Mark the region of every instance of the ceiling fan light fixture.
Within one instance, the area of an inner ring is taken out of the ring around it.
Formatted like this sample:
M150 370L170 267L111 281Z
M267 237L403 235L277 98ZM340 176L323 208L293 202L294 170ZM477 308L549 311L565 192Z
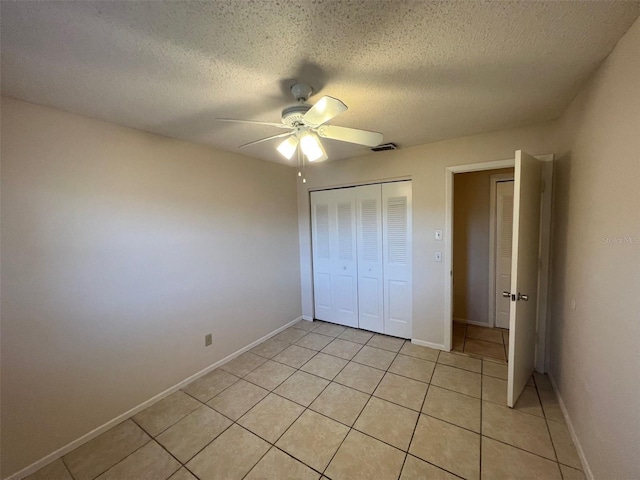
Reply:
M319 161L326 160L328 157L317 136L310 132L306 132L301 135L300 142L300 146L303 152L307 158L309 162Z
M277 148L278 152L282 155L288 160L291 160L296 151L299 142L297 138L293 135L292 135L279 144Z

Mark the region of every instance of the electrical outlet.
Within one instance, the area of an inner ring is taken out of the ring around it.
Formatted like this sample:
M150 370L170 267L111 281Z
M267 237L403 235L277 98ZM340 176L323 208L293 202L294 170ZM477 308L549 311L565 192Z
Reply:
M210 333L205 335L205 346L209 346L212 345L212 334Z

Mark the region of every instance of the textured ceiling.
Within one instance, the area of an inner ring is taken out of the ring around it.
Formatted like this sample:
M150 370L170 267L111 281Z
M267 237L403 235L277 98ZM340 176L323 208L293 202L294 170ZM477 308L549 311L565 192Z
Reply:
M294 79L306 81L321 93L310 98L311 104L324 93L339 98L350 107L332 124L378 131L401 147L538 122L557 117L640 13L639 2L437 2L360 0L347 2L323 1L258 1L236 0L211 2L145 1L1 2L1 74L2 94L120 124L237 152L240 144L281 132L269 127L219 123L213 118L226 117L279 121L281 109L292 102L288 90ZM367 153L368 148L324 140L332 160ZM272 161L282 161L272 141L240 150L244 154Z

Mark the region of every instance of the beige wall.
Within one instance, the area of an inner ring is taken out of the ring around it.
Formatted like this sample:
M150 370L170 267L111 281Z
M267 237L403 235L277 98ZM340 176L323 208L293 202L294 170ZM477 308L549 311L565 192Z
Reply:
M640 439L640 21L638 20L559 120L559 156L556 169L551 320L551 349L550 368L595 478L640 478L640 462L637 457Z
M514 158L515 150L522 149L533 155L555 153L555 122L549 122L528 127L484 134L392 151L375 153L336 162L327 161L307 169L307 184L298 183L298 208L300 223L302 306L304 315L313 316L313 302L309 212L309 189L355 184L398 178L412 178L413 194L413 338L443 346L445 325L444 304L445 274L442 263L433 262L435 251L444 251L444 242L434 240L434 229L444 229L445 219L445 170L448 166Z
M453 294L453 318L489 324L489 280L490 248L490 210L491 176L497 174L513 174L513 168L508 169L488 170L456 174L454 175L453 268L454 279Z
M287 167L149 134L10 99L2 99L2 313L2 477L6 477L301 315L300 302L295 171ZM204 334L213 332L213 346L204 348Z

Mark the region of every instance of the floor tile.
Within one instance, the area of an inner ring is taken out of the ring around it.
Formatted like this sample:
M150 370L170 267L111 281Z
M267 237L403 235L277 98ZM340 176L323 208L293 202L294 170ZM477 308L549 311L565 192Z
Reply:
M499 442L486 437L482 437L482 472L483 478L495 480L508 480L512 479L525 480L561 480L558 464L541 457Z
M452 351L463 352L465 338L464 336L460 336L454 335L452 338Z
M182 463L186 463L190 459L225 430L233 423L230 420L207 406L203 405L157 437L157 441Z
M179 390L161 400L134 416L133 420L152 436L156 436L163 431L202 405L199 401Z
M555 461L556 459L553 447L550 439L545 420L542 418L515 411L507 407L488 402L482 402L482 434L493 439L503 442Z
M345 331L346 327L334 324L328 323L324 323L319 326L313 330L314 333L319 334L325 335L333 337L337 337Z
M367 342L368 346L382 349L392 351L397 353L401 349L406 340L386 335L376 334Z
M296 345L317 351L321 350L334 340L334 337L318 334L313 331L295 343Z
M334 381L341 384L369 394L374 392L385 372L371 367L352 362L349 362L344 368L336 377Z
M242 417L238 421L238 423L252 432L271 443L275 443L278 439L300 415L304 411L304 407L272 393L260 402Z
M276 446L280 448L307 465L319 471L323 471L329 463L348 432L349 428L337 422L310 410L306 410L277 442Z
M438 363L470 371L477 373L481 373L482 367L482 360L461 354L446 352L442 352L439 357Z
M482 371L483 375L499 378L503 380L508 380L508 365L495 362L491 361L483 360L482 364L484 369Z
M334 379L337 374L347 365L348 361L346 360L322 353L319 353L306 363L300 368L301 370L329 380Z
M385 371L391 364L396 356L396 353L386 350L371 347L366 345L353 357L353 361L362 364L377 368Z
M309 408L325 415L344 424L352 426L355 421L369 399L369 395L345 386L335 383L330 383L328 387L314 401Z
M371 397L365 408L358 418L353 428L404 451L408 449L418 417L418 413L408 409L375 397Z
M422 411L424 413L437 418L467 429L480 433L481 405L481 400L470 396L461 394L450 390L443 389L434 385L430 385Z
M234 421L239 418L266 396L269 392L265 389L241 379L237 382L216 396L206 404Z
M293 327L304 330L308 332L312 331L314 329L318 327L317 322L305 320L304 319L299 321L295 324L291 326Z
M313 401L324 389L329 383L329 381L314 375L301 371L297 371L278 387L274 391L275 393L297 403L308 407Z
M426 461L466 479L478 480L480 476L480 435L425 415L421 415L410 447L410 453Z
M238 480L243 478L269 449L270 445L262 439L239 426L234 424L205 448L185 466L201 480Z
M399 480L458 480L459 477L457 477L445 471L411 455L408 455L405 461L401 475Z
M543 418L543 411L535 388L531 387L525 387L514 407L514 410L529 414L538 416Z
M67 469L62 460L63 459L59 459L42 468L26 478L25 480L73 480L73 478Z
M296 342L309 333L305 330L293 327L290 327L285 330L272 337L273 339L291 344Z
M541 374L535 371L533 374L536 386L540 390L553 391L553 388L548 376L544 374Z
M551 421L548 421L548 426L559 463L578 469L582 469L581 463L567 426L563 424Z
M438 364L435 369L431 380L431 384L461 393L479 398L481 397L481 375L460 369L440 364Z
M127 420L67 454L63 459L70 472L76 480L89 480L104 472L145 444L151 439L144 431L131 420Z
M371 332L364 330L347 328L338 338L361 344L365 344L375 335Z
M427 383L430 382L436 363L425 360L400 354L398 354L388 370L393 373Z
M285 364L294 368L299 368L318 353L312 350L294 345L293 344L272 359Z
M484 375L482 383L482 400L487 401L501 405L507 405L507 381L497 378L485 376Z
M453 325L452 330L454 335L460 335L464 336L466 333L466 324L453 321Z
M217 369L216 369L194 381L182 389L182 390L203 403L208 401L215 396L239 380L239 378L227 372Z
M238 377L243 377L267 361L265 358L250 352L246 352L218 368Z
M168 479L171 480L199 480L194 476L187 470L187 469L183 467L175 473Z
M555 421L559 423L565 423L564 417L557 399L555 394L552 390L540 389L538 386L538 391L544 413L545 417L549 420ZM540 383L536 378L536 386Z
M151 441L120 462L98 477L98 480L146 479L161 480L167 479L175 472L181 468L180 463L173 458L170 454L154 441Z
M321 475L273 446L269 451L250 472L245 478L245 480L318 480Z
M253 371L245 377L246 380L268 390L273 390L295 372L293 368L271 360L269 360Z
M334 480L396 480L400 473L405 456L403 452L356 431L351 430L327 469L326 475Z
M289 343L281 341L271 338L260 344L251 349L249 352L267 358L272 358L279 353L286 349L289 345Z
M502 345L503 341L502 331L498 329L487 327L483 327L472 325L467 325L466 335L468 339L470 338L480 340L496 343Z
M352 342L338 338L336 338L322 350L322 352L328 354L342 358L347 360L351 360L358 352L362 347L362 345L354 342Z
M585 477L582 471L560 464L560 468L562 475L563 480L585 480Z
M417 411L421 409L427 390L428 384L421 382L395 374L387 372L374 392L374 396L378 397Z
M504 348L502 344L473 339L467 337L465 341L464 350L465 353L473 354L484 357L490 357L502 360L506 360Z
M414 344L407 340L401 348L399 353L406 355L415 357L434 362L436 362L438 358L440 351L435 349Z

